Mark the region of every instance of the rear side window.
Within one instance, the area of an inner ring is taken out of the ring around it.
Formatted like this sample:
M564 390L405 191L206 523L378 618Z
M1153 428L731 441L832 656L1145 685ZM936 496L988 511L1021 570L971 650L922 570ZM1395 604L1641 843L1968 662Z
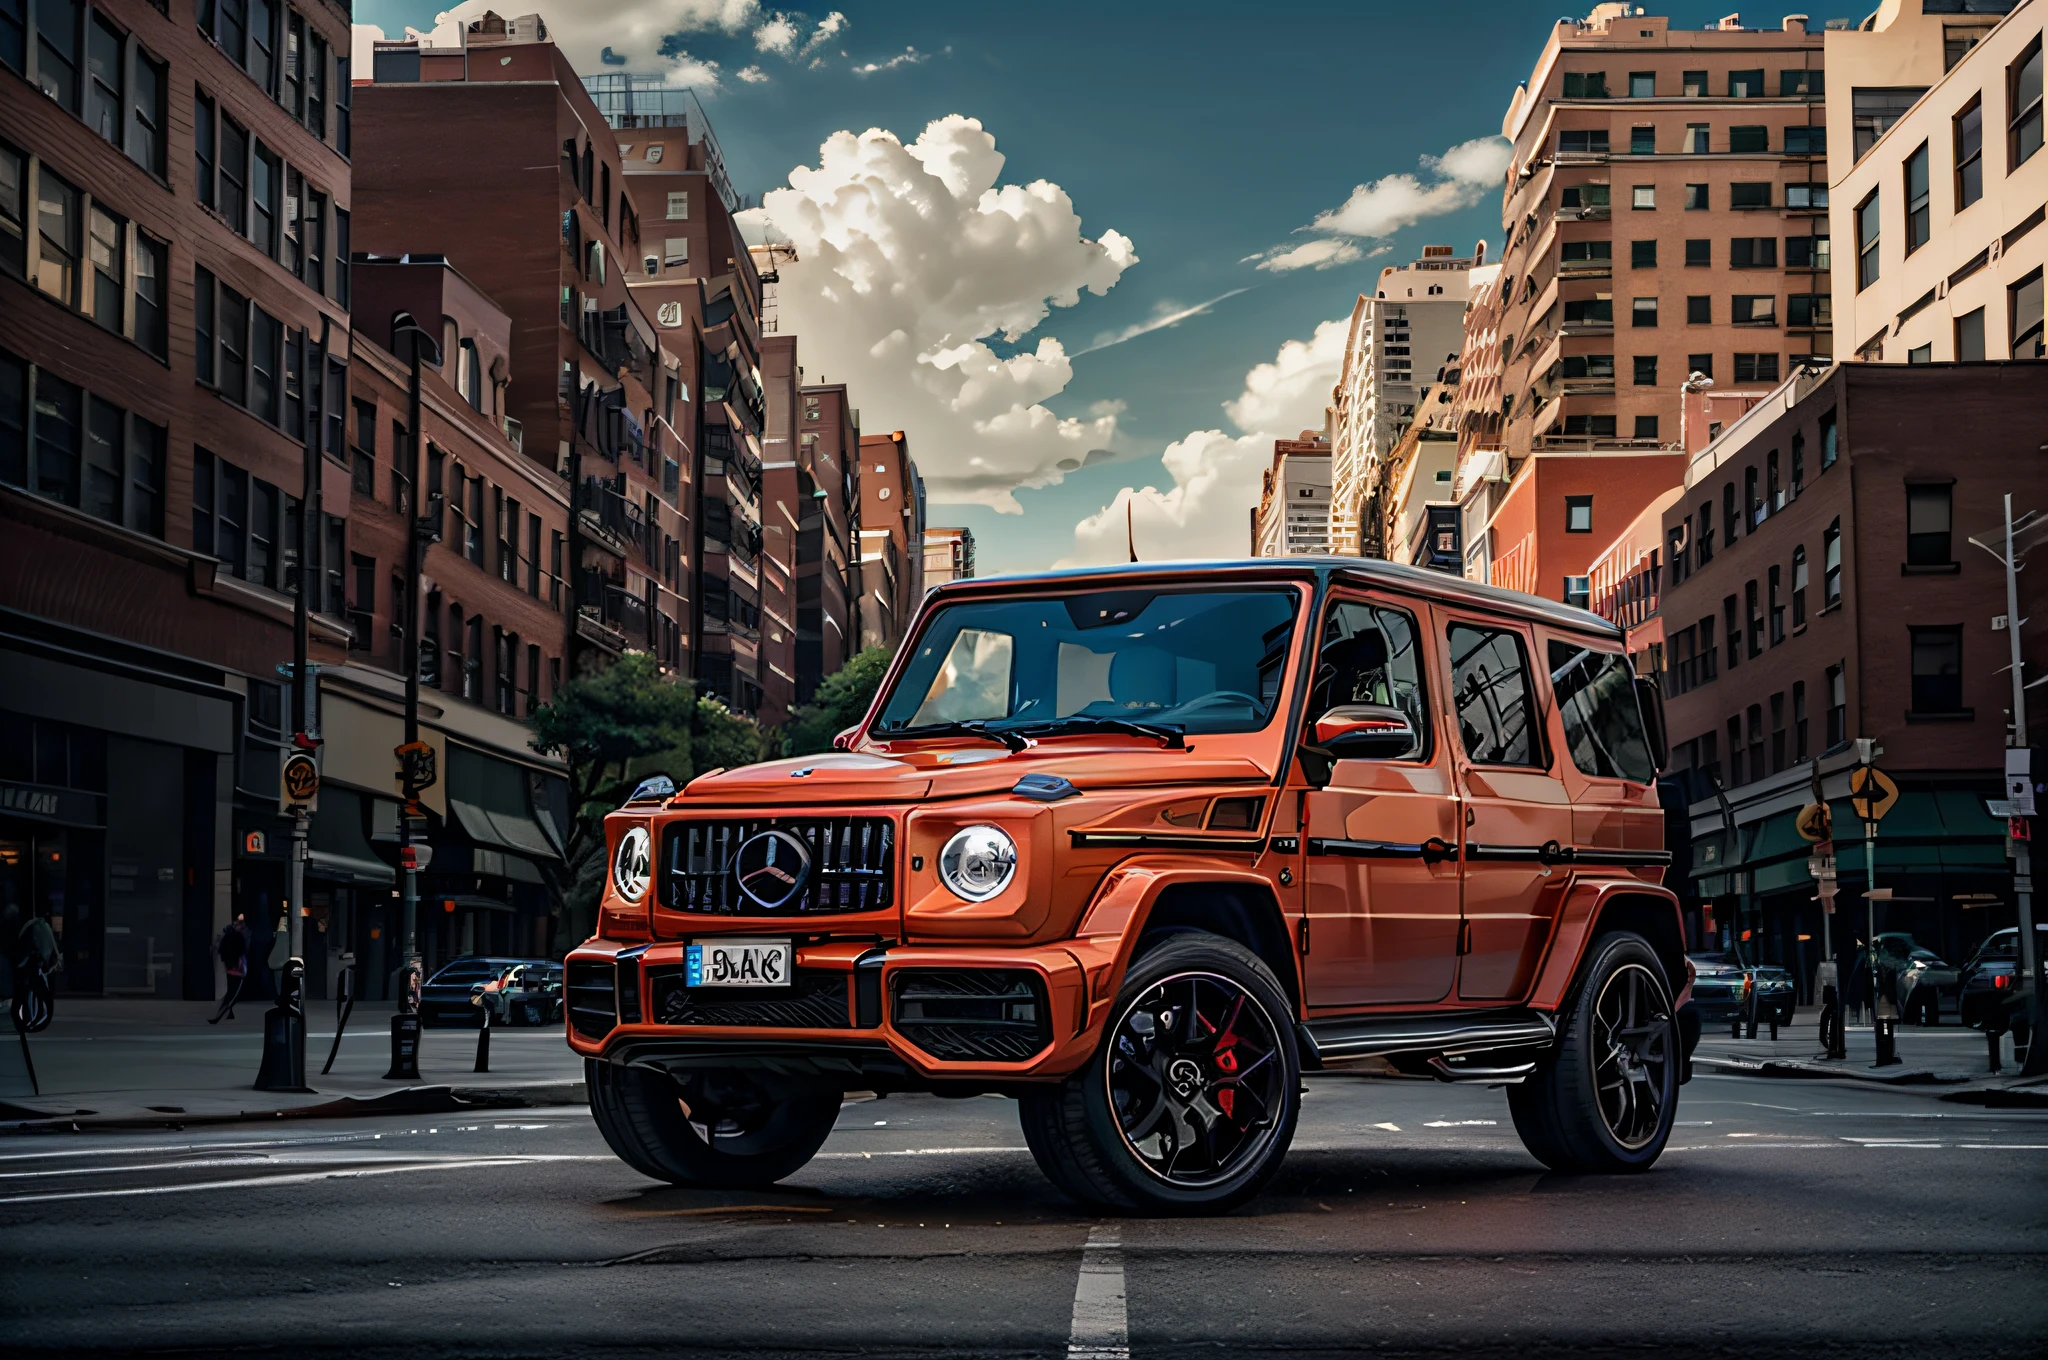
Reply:
M1453 693L1461 737L1468 757L1476 764L1539 766L1544 763L1535 733L1527 658L1518 633L1454 623L1449 630Z
M1553 689L1572 762L1581 774L1651 783L1655 774L1630 668L1624 657L1553 640L1547 647Z

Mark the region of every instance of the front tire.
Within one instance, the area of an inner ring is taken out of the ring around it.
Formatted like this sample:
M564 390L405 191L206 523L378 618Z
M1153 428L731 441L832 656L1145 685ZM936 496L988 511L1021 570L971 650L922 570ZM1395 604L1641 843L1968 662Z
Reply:
M1640 1172L1654 1164L1666 1144L1674 1121L1681 1062L1678 1036L1665 970L1643 937L1623 931L1596 940L1573 999L1561 1016L1560 1040L1524 1083L1509 1088L1509 1104L1516 1128L1529 1151L1553 1170L1588 1173Z
M809 1162L830 1134L841 1104L840 1092L751 1072L699 1071L680 1082L659 1070L586 1059L586 1080L593 1117L609 1146L622 1160L644 1175L676 1184L718 1189L759 1188L781 1181Z
M1074 1198L1115 1209L1156 1213L1218 1213L1254 1197L1278 1170L1293 1136L1299 1110L1300 1076L1291 1005L1278 981L1258 956L1234 941L1199 931L1171 936L1133 963L1114 1004L1102 1042L1084 1068L1059 1086L1021 1097L1018 1111L1027 1143L1049 1179Z

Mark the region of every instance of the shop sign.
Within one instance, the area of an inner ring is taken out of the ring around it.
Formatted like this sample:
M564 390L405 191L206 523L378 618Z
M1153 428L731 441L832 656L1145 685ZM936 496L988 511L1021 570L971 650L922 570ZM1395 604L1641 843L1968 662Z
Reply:
M312 756L301 751L288 757L282 766L280 807L287 810L298 808L313 810L317 805L317 796L320 782L318 767Z
M97 826L103 824L99 795L72 790L14 783L0 783L0 814L8 814L78 826Z

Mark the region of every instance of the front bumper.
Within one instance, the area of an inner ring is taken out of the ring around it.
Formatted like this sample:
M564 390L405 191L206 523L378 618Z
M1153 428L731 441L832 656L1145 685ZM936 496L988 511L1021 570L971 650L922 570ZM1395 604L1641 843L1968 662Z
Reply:
M791 987L707 990L684 987L686 945L681 940L644 946L594 940L566 958L568 1039L575 1052L598 1060L668 1069L756 1066L841 1083L842 1089L957 1090L1057 1081L1084 1064L1107 1006L1091 1007L1089 972L1098 966L1095 942L1084 940L1031 948L880 946L870 941L830 940L796 946Z

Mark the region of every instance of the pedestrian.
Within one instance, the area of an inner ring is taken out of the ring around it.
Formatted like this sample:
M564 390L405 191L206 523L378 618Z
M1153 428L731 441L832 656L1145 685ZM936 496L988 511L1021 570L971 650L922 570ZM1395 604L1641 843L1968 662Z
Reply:
M7 970L10 976L10 1009L18 1029L35 1033L46 1027L50 1021L54 987L52 979L61 968L61 952L49 920L31 911L24 916L17 905L9 902L0 931L7 948Z
M1869 951L1864 946L1864 942L1859 939L1856 943L1856 951L1848 991L1850 1009L1856 1023L1862 1024L1864 1010L1869 1009L1871 1020L1875 1019L1875 991Z
M233 921L224 928L217 942L216 951L226 971L226 989L224 998L209 1024L218 1024L222 1018L234 1019L234 1007L246 979L249 936L246 918L239 913Z

